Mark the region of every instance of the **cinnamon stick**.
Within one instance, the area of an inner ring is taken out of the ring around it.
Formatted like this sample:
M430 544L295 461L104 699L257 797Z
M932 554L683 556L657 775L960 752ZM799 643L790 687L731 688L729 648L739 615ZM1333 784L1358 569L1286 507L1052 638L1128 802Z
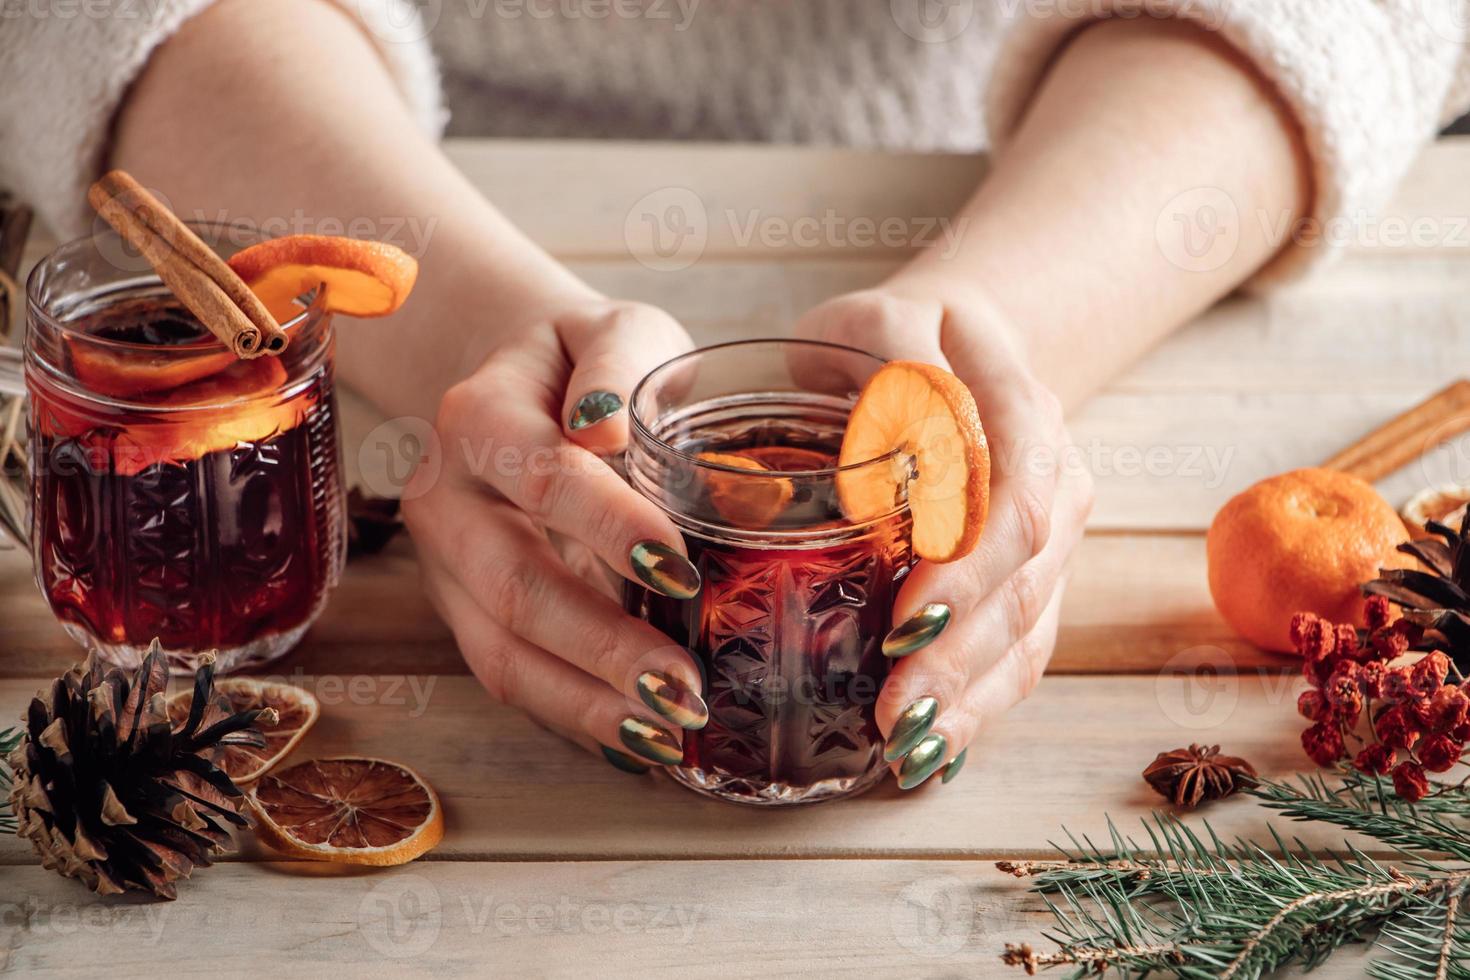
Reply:
M1422 456L1431 449L1470 430L1470 380L1461 379L1455 382L1366 435L1322 464L1326 468L1340 470L1373 482Z
M88 201L122 238L142 253L163 282L195 316L239 358L251 358L266 354L278 354L286 348L287 336L266 308L230 266L177 217L127 173L117 170L106 174L89 188Z

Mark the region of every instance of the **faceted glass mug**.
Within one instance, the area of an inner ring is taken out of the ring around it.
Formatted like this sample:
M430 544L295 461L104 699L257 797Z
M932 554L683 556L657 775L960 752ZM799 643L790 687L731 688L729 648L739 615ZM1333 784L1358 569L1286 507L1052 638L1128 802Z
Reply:
M743 803L774 805L812 802L854 795L880 782L886 767L873 711L889 665L881 650L900 583L912 565L908 501L898 498L889 514L857 524L844 518L837 492L837 460L847 417L864 382L884 363L852 348L803 341L759 340L705 348L668 362L645 377L631 397L631 437L626 462L628 480L677 524L704 585L691 600L675 600L633 584L624 585L624 607L690 650L701 669L710 718L704 730L683 732L684 761L670 770L676 781L705 794ZM900 465L895 454L851 465L846 470Z
M270 661L290 650L320 613L346 558L345 513L333 379L333 330L318 298L286 325L291 343L281 356L239 361L171 295L144 261L108 229L60 247L35 268L29 278L23 373L29 398L28 527L36 580L68 635L115 663L134 668L157 637L176 672L192 672L200 653L216 652L219 671ZM225 257L261 237L237 226L195 226L201 237Z

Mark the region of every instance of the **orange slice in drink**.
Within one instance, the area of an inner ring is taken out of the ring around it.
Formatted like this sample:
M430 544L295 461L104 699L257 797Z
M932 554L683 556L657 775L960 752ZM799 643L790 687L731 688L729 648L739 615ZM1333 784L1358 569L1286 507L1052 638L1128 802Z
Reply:
M892 511L903 498L905 489L913 521L913 548L919 557L938 562L953 561L971 552L978 542L988 510L990 467L988 447L973 397L960 379L940 368L920 362L897 361L886 364L869 379L850 414L838 462L845 467L895 454L888 460L837 472L838 498L847 517L854 522L870 521Z
M349 864L387 866L405 864L433 848L443 837L444 817L437 795L418 774L399 764L377 759L344 757L307 761L262 777L249 795L259 839L270 847L290 857Z
M407 298L417 278L418 263L395 245L333 236L297 235L268 240L244 249L229 259L229 265L261 299L280 324L301 313L297 298L325 284L325 310L355 317L381 317L395 312Z
M792 480L775 476L750 478L717 469L702 470L703 480L711 505L722 518L739 527L755 530L767 527L779 517L795 495ZM770 469L757 460L736 453L700 452L697 457L700 461L755 473L773 473Z
M214 683L215 693L228 704L228 712L233 713L262 708L273 708L277 713L277 722L260 728L266 742L266 746L231 745L221 748L214 762L239 786L257 780L287 756L315 723L320 713L319 703L312 694L296 686L249 677L217 678ZM167 703L169 718L177 727L187 718L192 707L193 691L187 690L174 696ZM222 706L208 708L203 725L209 725L212 712L223 718L227 713Z

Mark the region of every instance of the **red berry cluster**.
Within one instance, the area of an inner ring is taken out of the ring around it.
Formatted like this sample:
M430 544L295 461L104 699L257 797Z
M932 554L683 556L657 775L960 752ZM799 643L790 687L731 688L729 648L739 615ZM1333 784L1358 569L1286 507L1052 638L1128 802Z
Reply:
M1352 766L1364 774L1391 775L1397 795L1411 802L1422 799L1431 789L1425 772L1445 772L1459 763L1470 734L1470 690L1447 681L1451 663L1443 652L1433 651L1409 665L1389 666L1422 639L1422 628L1402 619L1391 624L1388 600L1376 595L1367 601L1367 630L1360 630L1349 624L1333 624L1311 613L1298 613L1291 623L1291 639L1303 658L1303 673L1313 686L1298 697L1298 712L1314 723L1302 733L1303 748L1318 765L1331 766L1350 756ZM1372 742L1360 738L1355 732L1365 713L1371 723ZM1363 745L1355 754L1349 753L1349 740Z

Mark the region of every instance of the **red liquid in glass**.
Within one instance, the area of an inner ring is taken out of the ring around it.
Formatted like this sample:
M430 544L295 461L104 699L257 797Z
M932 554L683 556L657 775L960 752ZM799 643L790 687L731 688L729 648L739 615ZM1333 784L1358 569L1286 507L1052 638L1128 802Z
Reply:
M273 357L243 362L226 358L218 370L176 386L159 386L126 397L135 407L117 408L65 390L39 371L30 378L33 451L33 544L38 582L61 621L100 643L142 648L157 637L166 649L181 651L227 650L304 626L314 615L335 575L342 542L333 519L341 506L333 401L326 367L287 391L280 390L286 371ZM120 302L79 325L89 336L169 347L208 339L198 321L170 300ZM74 376L83 380L106 368L73 363ZM72 360L88 355L83 346L72 346Z
M907 515L898 515L847 541L811 548L747 547L686 535L687 551L703 577L703 592L693 600L679 601L631 585L626 592L626 607L690 650L701 665L710 720L704 730L683 732L684 765L713 775L729 794L755 797L772 784L808 788L826 780L858 778L880 767L883 742L873 717L876 700L890 665L880 646L891 627L892 606L902 580L912 563ZM789 472L833 467L841 433L782 422L727 434L703 432L683 451L731 453L758 461L769 469ZM801 509L804 528L840 530L846 523L829 488L799 487L789 507Z

